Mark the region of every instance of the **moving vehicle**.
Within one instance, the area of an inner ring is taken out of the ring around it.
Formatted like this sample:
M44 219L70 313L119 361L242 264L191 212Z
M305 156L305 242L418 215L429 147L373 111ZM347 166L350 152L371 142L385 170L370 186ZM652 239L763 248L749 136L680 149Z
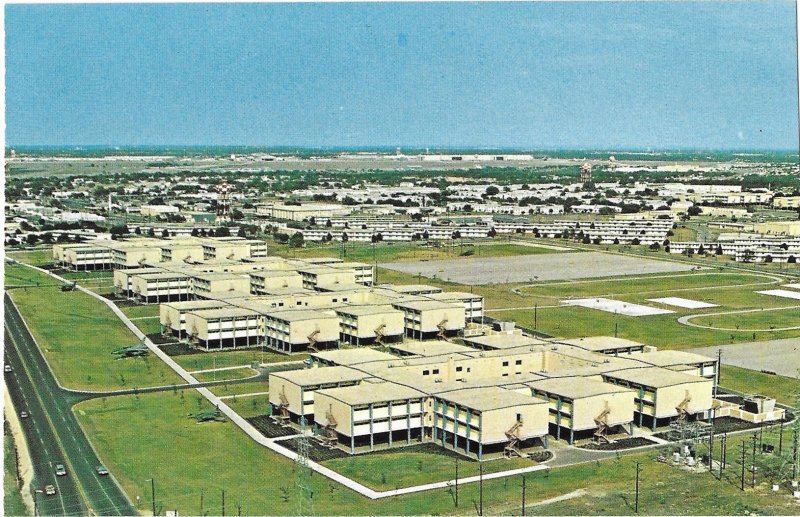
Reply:
M20 417L24 419L29 417L29 415L27 411L21 411L20 413Z
M109 473L109 471L103 465L99 465L96 467L96 471L98 475L108 475Z
M55 472L57 476L66 476L67 472L65 466L62 464L57 464L55 468Z
M11 366L7 364L4 367L4 371L7 372L11 372L12 370Z
M52 485L47 485L44 489L46 495L55 495L56 493L56 488Z

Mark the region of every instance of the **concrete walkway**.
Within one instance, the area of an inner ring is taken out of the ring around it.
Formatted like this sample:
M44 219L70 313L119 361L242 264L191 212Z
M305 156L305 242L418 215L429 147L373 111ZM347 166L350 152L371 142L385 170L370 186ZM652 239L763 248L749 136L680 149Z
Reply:
M253 426L225 403L221 397L215 395L205 387L199 386L200 382L151 341L112 301L78 284L77 289L99 300L110 308L138 339L142 341L154 355L158 357L190 385L191 385L232 422L242 429L251 439L263 446L293 461L297 460L298 454L278 444L275 439L265 437ZM308 466L316 472L370 499L377 499L447 487L455 481L453 480L415 486L381 492L376 491L309 459ZM546 465L537 465L531 467L484 475L484 480L501 478L550 468ZM24 264L26 266L63 281L59 276L37 267ZM478 482L478 477L459 479L459 484Z

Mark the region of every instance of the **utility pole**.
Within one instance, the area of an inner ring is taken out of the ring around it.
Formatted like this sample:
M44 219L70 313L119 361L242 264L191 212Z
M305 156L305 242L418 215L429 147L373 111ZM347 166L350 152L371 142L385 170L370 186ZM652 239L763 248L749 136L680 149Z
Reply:
M618 334L618 322L615 321L614 326L614 337L617 338Z
M534 329L538 329L538 302L534 307Z
M797 479L797 474L798 452L798 435L796 427L793 431L793 451L792 456L793 460L792 477L793 481Z
M714 391L714 397L716 398L717 394L717 390L720 382L721 374L721 362L722 350L720 346L717 355L717 359L715 380Z
M635 512L638 513L639 503L639 485L641 466L641 462L636 462L636 468L635 491Z
M782 454L783 440L784 423L784 419L781 419L780 425L779 444L778 453L779 457Z
M221 492L221 503L222 509L221 513L222 517L225 517L225 492L224 488Z
M200 501L200 514L201 516L204 515L204 511L203 513L204 507L204 489L201 488Z
M741 460L741 490L744 491L745 475L746 450L746 445L743 441L741 444L742 453Z
M479 516L483 516L483 464L482 461L479 465Z
M459 481L458 472L458 457L456 457L455 460L455 506L457 509L459 504L458 499L458 479Z
M151 486L151 495L152 507L153 515L155 516L157 515L156 511L155 492L154 478L150 478Z
M752 456L752 460L751 473L752 471L751 480L751 485L754 489L755 486L756 468L756 460L755 462L756 454L756 445L758 437L758 433L754 431L753 438Z
M526 477L523 473L522 478L522 500L521 513L522 517L525 517L526 513Z

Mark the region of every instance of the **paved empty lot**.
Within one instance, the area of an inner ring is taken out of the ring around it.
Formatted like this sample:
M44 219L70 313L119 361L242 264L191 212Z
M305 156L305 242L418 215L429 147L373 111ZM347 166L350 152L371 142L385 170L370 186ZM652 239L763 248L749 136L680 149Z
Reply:
M708 357L716 358L718 349L722 348L722 360L723 364L759 371L763 369L788 377L800 378L800 338L790 338L784 339L707 347L693 349L688 351L704 355Z
M386 268L415 275L420 274L426 277L436 277L444 280L471 285L561 280L684 271L693 270L696 266L678 263L596 252L574 252L506 257L496 257L389 263L380 265Z

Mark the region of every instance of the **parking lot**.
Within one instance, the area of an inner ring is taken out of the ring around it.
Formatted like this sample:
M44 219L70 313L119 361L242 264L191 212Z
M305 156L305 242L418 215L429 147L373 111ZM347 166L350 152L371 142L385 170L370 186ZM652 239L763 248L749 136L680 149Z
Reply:
M504 257L496 257L407 262L382 263L382 267L410 274L445 280L470 285L482 285L494 283L512 283L563 280L685 271L696 269L693 265L597 252L582 252L578 253L558 253Z

